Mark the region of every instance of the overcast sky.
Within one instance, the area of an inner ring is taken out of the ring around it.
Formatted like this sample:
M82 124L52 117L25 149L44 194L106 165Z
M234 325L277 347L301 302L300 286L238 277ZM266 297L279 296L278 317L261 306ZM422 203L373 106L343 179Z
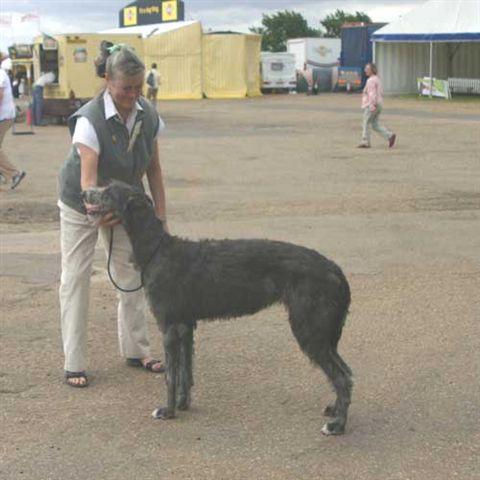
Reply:
M376 22L391 22L427 0L264 0L185 0L185 20L200 20L205 29L248 32L249 26L260 26L262 13L269 14L288 9L302 14L313 28L318 28L320 20L337 9L341 9L350 12L360 11L365 12ZM132 1L124 0L0 0L0 49L5 52L6 47L14 42L27 42L41 30L48 34L94 32L118 26L118 11ZM19 21L27 13L38 15L39 20Z

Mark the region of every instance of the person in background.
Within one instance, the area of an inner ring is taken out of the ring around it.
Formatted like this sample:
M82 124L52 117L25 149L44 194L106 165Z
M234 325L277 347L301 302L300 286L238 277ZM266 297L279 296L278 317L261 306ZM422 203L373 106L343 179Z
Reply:
M300 75L304 78L307 84L307 88L306 95L312 95L313 91L314 83L313 74L313 70L308 68L307 63L304 63L304 65L303 70L300 71Z
M21 72L17 72L17 73L14 78L12 85L12 90L14 98L16 99L20 98L21 92L20 93L20 89L22 82L23 75Z
M157 70L157 64L152 62L151 68L148 72L146 76L147 89L147 93L146 98L151 101L156 105L157 96L160 83L160 76Z
M12 127L16 114L15 106L10 78L4 70L0 68L0 181L6 182L10 182L11 189L15 189L26 176L26 171L21 171L9 161L6 155L3 151L2 146L4 138L8 130Z
M12 88L13 89L14 80L15 80L13 73L11 69L7 69L9 70L6 70L7 75L9 78Z
M19 94L19 98L23 98L27 93L26 88L26 80L24 76L21 76L19 83L19 88L18 86Z
M390 148L394 146L396 139L396 135L378 123L380 115L383 109L383 86L377 74L377 69L374 63L368 63L365 67L364 71L368 78L363 91L361 107L363 110L363 123L362 140L357 148L371 148L370 137L370 126L386 140Z
M32 93L33 99L33 118L35 126L43 126L42 121L43 111L44 97L43 95L45 86L51 84L55 81L55 74L52 72L48 72L42 74L37 80L34 85Z
M145 66L133 50L125 45L113 45L109 42L101 42L101 56L96 61L97 75L105 79L105 89L70 117L68 123L72 138L72 146L59 174L59 196L62 266L60 292L61 327L63 340L65 381L71 387L85 387L89 384L86 372L87 362L87 327L91 271L97 237L101 236L107 255L111 256L113 277L123 289L134 289L141 284L141 274L134 268L131 244L123 227L111 212L97 212L94 206L83 203L82 192L93 186L103 186L114 180L120 180L143 190L143 179L146 174L157 216L167 231L164 187L159 158L158 137L164 125L154 107L142 95L145 79ZM162 361L151 358L145 323L145 299L143 289L132 293L119 293L118 318L118 335L121 354L129 365L139 367L155 373L164 372ZM109 244L112 234L114 239L110 254Z

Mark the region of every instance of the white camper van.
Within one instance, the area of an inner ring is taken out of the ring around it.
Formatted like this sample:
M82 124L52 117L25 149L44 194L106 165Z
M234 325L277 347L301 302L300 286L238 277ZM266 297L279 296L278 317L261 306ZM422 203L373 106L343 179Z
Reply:
M341 39L333 38L300 38L287 40L287 52L295 54L296 69L308 84L308 91L314 89L324 91L332 90L335 86L337 81L339 62L341 51Z
M295 55L291 53L281 52L261 52L262 90L266 91L281 90L285 90L289 91L296 89L296 78Z
M338 65L341 52L341 39L337 38L301 38L297 39L291 39L287 40L287 52L295 54L296 66L296 70L302 70L316 68L332 68Z

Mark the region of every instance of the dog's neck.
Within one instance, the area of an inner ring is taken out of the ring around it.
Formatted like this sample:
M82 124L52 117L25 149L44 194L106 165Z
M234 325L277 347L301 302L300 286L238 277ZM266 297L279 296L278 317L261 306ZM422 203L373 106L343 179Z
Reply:
M171 237L164 231L162 223L156 216L153 210L147 210L143 208L131 208L125 215L122 222L132 245L135 262L142 271L147 265L156 251L161 251Z

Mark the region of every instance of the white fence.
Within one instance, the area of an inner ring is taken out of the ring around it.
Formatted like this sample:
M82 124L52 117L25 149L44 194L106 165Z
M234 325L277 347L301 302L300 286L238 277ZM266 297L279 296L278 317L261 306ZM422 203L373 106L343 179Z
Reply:
M448 78L448 83L451 93L459 93L476 94L480 95L480 79L460 78Z

